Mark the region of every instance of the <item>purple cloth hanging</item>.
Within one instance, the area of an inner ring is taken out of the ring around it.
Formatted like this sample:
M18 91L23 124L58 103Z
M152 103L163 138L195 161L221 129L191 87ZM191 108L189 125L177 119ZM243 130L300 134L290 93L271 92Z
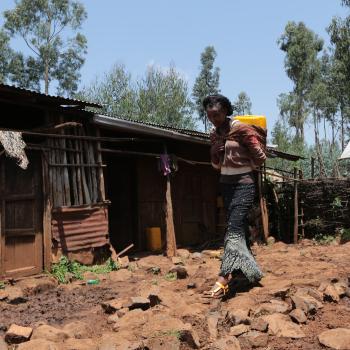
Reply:
M163 154L159 156L161 157L160 158L161 170L162 171L164 176L166 176L170 174L171 173L170 164L170 158L168 154Z

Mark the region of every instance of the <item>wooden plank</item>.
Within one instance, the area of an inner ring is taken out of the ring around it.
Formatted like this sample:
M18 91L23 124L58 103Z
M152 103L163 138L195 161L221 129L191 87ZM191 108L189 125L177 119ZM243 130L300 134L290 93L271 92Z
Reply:
M50 193L50 189L49 170L46 159L44 154L42 152L42 172L43 182L42 186L43 194L43 244L44 262L44 266L45 270L49 271L51 267L52 258L51 249L52 244L51 225L51 217L52 205Z
M69 173L71 182L72 193L73 197L71 200L72 205L77 205L79 202L78 190L77 185L77 180L76 169L72 166ZM68 152L68 163L70 164L74 164L75 162L75 157L73 152L77 152L76 151L73 147L72 142L71 140L67 140L67 144L69 148L70 149L74 149L74 151L72 152Z
M83 193L82 183L81 174L81 167L77 167L76 173L76 177L78 192L78 205L82 205L84 204ZM75 149L80 152L75 154L75 164L77 164L81 163L80 159L81 151L79 148L79 141L77 140L74 141L75 145ZM74 133L76 133L76 130L74 130Z
M81 167L82 185L84 198L84 202L85 204L89 204L91 203L91 199L89 191L86 180L86 175L85 168L86 167L82 166ZM79 145L79 149L83 151L83 147L82 142L81 140L78 141ZM80 161L81 159L81 164L85 164L83 154L81 154ZM81 132L82 131L78 130L78 135L80 136Z
M258 172L258 185L259 203L260 207L262 224L264 240L266 242L269 235L268 224L267 210L266 205L266 200L265 200L263 195L262 178L262 172Z
M298 184L297 180L298 172L297 168L294 168L294 222L293 237L293 241L295 245L298 241L298 236L299 223L299 219L298 196Z
M104 176L102 167L99 167L98 170L98 177L99 193L98 200L104 202L106 198L105 195L105 191ZM99 140L96 144L97 150L97 163L101 165L102 165L102 160L101 143ZM100 137L100 130L98 127L96 130L96 135L99 139Z
M69 176L67 167L63 167L63 187L64 185L63 191L64 189L65 203L68 207L69 206L71 205L70 186ZM66 146L66 139L63 138L59 140L61 149L60 148L61 156L61 160L63 164L67 164L67 155L65 150ZM60 116L60 121L62 126L64 123L65 125L63 116ZM64 130L59 131L62 135L64 134Z

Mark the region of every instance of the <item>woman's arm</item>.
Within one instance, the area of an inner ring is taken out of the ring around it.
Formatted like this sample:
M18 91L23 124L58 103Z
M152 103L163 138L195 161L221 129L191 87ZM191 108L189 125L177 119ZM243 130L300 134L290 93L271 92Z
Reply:
M249 151L252 156L253 163L258 167L262 165L266 159L266 155L263 149L262 149L257 137L254 132L247 132L243 134L242 139L242 143L247 147Z

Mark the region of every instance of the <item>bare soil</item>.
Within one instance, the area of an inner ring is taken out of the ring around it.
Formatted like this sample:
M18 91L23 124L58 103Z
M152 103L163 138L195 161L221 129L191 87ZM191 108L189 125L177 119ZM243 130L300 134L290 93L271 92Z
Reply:
M214 349L213 344L215 340L210 335L208 327L208 316L214 313L219 314L218 331L218 338L229 336L229 328L225 322L226 311L238 309L255 309L260 303L268 302L286 288L310 287L316 289L324 282L329 282L336 279L349 281L350 275L350 243L343 245L317 245L310 241L305 241L297 245L287 245L279 242L269 246L257 246L253 249L265 275L260 284L254 287L238 275L233 284L234 289L229 298L222 301L202 299L202 291L209 289L215 281L221 260L210 256L210 252L203 253L201 258L181 258L190 276L180 280L171 280L167 274L172 265L172 261L160 255L138 256L127 268L98 277L102 280L99 285L88 285L83 281L76 281L68 285L61 285L38 294L28 295L28 302L12 305L0 300L0 336L4 335L9 326L13 323L34 328L43 323L60 328L67 323L77 320L85 322L94 328L91 337L98 345L103 335L109 333L122 333L126 338L147 342L148 349L191 349L193 345L179 340L172 323L176 320L190 324L198 335L201 349ZM306 336L300 339L282 338L269 335L268 346L269 350L294 349L312 350L325 349L318 342L317 335L326 330L339 327L350 328L350 298L344 297L337 303L324 302L324 306L301 327ZM106 322L109 316L101 307L101 303L113 299L125 300L130 297L143 295L152 288L159 289L160 304L142 313L144 321L139 316L127 319L122 316L120 325ZM238 338L242 350L253 348L243 335ZM155 274L153 267L160 267L160 274ZM161 323L169 323L169 331L164 331L167 326ZM188 284L194 284L196 288L188 288ZM129 324L123 328L124 318Z

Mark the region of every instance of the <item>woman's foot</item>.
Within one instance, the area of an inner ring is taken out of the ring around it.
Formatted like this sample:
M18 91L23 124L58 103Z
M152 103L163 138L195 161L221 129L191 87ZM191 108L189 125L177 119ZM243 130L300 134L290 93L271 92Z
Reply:
M204 292L204 296L207 297L212 298L219 299L228 294L229 288L228 284L232 277L231 278L231 275L224 277L220 276L218 280L212 288L211 290L207 291Z

